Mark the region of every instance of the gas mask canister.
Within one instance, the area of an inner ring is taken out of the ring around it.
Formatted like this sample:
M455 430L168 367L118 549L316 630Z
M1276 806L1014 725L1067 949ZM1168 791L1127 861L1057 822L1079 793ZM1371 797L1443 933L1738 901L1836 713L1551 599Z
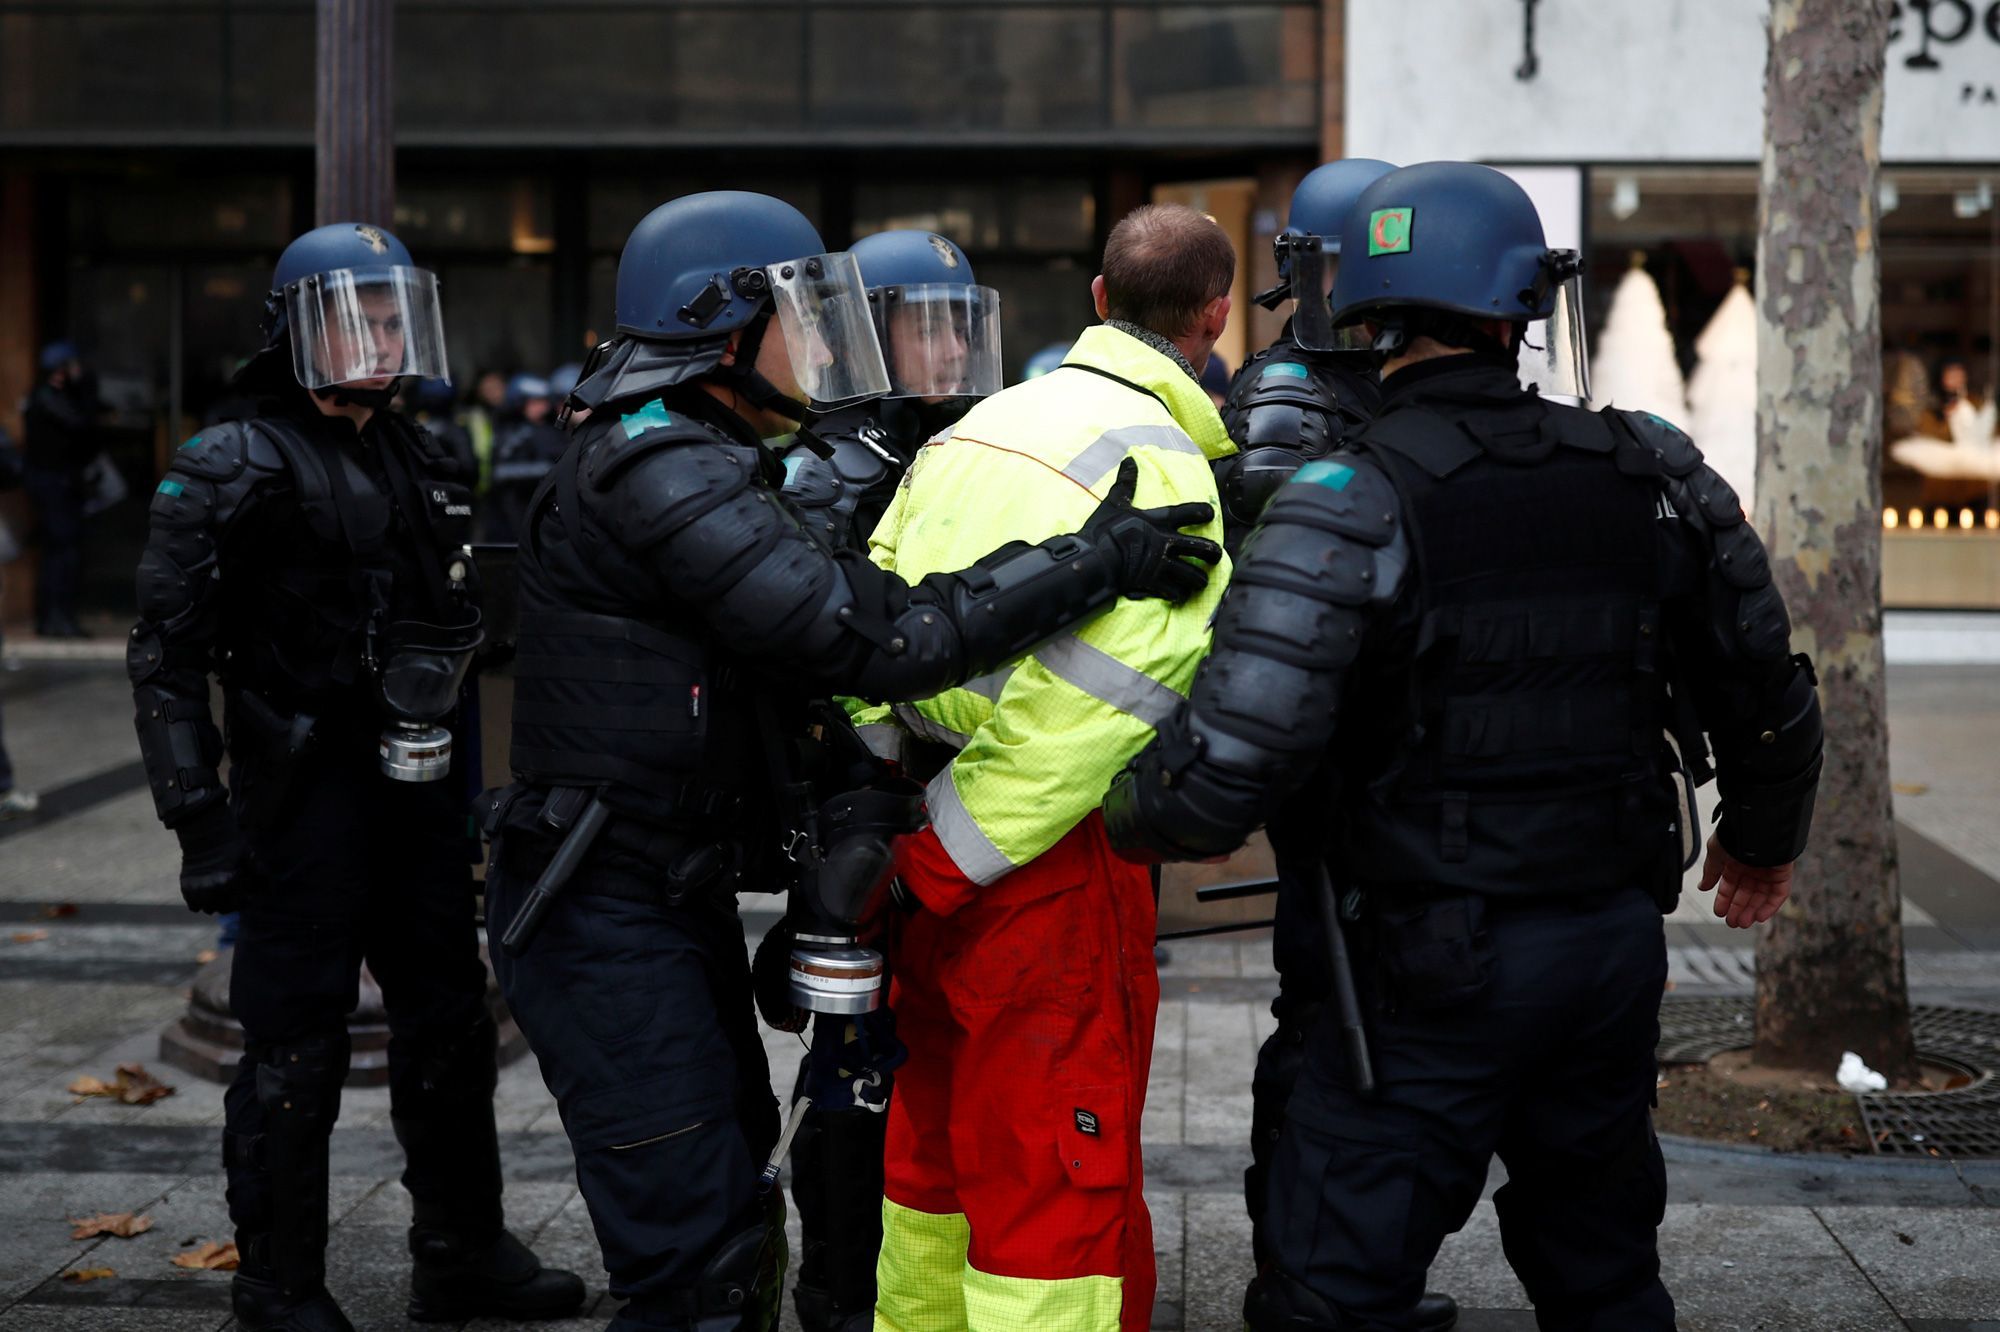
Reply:
M378 743L382 773L398 781L429 782L444 779L451 771L452 736L441 723L456 707L461 686L474 653L482 646L485 637L476 609L469 622L450 627L415 621L396 621L389 626L377 676L380 696L388 721Z
M884 961L880 952L861 943L862 928L886 908L894 837L924 827L923 788L914 782L899 780L885 785L848 792L824 804L817 813L819 849L804 865L791 891L788 915L795 934L790 963L790 991L793 1004L810 1012L852 1016L875 1011L883 1002Z

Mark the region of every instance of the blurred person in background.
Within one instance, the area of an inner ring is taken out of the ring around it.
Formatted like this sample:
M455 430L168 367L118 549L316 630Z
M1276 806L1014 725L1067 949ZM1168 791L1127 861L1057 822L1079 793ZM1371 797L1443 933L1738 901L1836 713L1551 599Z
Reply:
M86 471L99 450L97 431L98 404L94 389L75 344L62 340L46 346L39 355L40 380L23 405L25 484L36 519L40 558L34 598L34 624L42 637L73 638L86 635L77 618L85 523Z
M492 450L489 485L483 510L485 540L498 543L518 542L530 497L567 447L567 438L555 425L551 384L547 377L517 373L507 381L503 422L497 429Z
M493 447L506 414L508 376L500 370L489 368L480 371L474 379L472 389L461 415L461 421L468 433L478 465L476 491L483 495L489 485Z
M7 819L33 813L40 805L36 793L16 787L13 767L5 747L4 730L0 730L0 819ZM0 426L0 493L18 488L22 482L23 468L19 452L4 426ZM5 565L17 552L4 520L0 518L0 624L4 624ZM0 639L0 656L4 656L4 639Z

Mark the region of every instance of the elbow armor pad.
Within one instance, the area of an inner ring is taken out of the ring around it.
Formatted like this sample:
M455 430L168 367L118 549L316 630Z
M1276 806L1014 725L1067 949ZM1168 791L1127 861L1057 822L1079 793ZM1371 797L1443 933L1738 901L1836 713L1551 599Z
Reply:
M1801 655L1776 705L1767 711L1778 719L1756 735L1742 751L1718 754L1721 765L1718 837L1729 853L1744 864L1767 867L1795 861L1807 845L1823 758L1823 723L1810 662Z
M966 675L982 675L1015 658L1106 606L1117 596L1113 572L1098 549L1075 534L1062 534L1035 545L1009 543L954 574L934 575L923 582L949 611L960 637Z
M1216 618L1214 651L1198 672L1188 701L1121 778L1105 808L1114 843L1129 855L1186 859L1231 851L1270 814L1276 800L1313 770L1333 729L1343 675L1360 650L1369 613L1398 596L1409 556L1392 485L1377 467L1356 457L1309 463L1281 490L1247 547Z

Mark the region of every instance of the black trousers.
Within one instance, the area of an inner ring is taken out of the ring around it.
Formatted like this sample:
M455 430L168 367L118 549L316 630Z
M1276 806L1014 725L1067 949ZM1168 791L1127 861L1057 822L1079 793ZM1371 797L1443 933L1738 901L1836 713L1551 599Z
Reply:
M314 1141L330 1133L347 1064L346 1019L357 1003L359 972L364 959L381 987L391 1033L389 1051L392 1117L409 1159L404 1181L423 1216L481 1231L499 1226L500 1182L493 1126L494 1048L478 946L467 817L459 783L400 783L379 774L371 733L309 758L288 778L283 798L246 800L257 782L278 780L251 760L232 776L236 808L257 807L259 825L250 831L260 882L242 909L230 985L230 1007L245 1031L246 1052L226 1100L226 1154L231 1164L231 1211L241 1234L285 1227L285 1205L271 1210L275 1153L289 1161L324 1158ZM305 1124L273 1116L315 1105Z
M1663 1332L1673 1328L1673 1304L1660 1280L1655 1231L1664 1214L1666 1174L1651 1122L1659 1005L1667 969L1662 922L1648 895L1634 886L1574 905L1487 905L1486 926L1494 957L1490 980L1473 999L1426 1011L1386 1001L1376 960L1364 950L1360 959L1378 1091L1364 1099L1349 1086L1334 1023L1316 1026L1275 1159L1265 1231L1279 1268L1330 1302L1355 1330L1404 1329L1442 1239L1462 1226L1482 1193L1490 1160L1497 1152L1510 1177L1495 1199L1505 1252L1548 1332Z
M535 1051L575 1153L578 1182L602 1250L612 1295L630 1300L620 1324L672 1326L710 1259L728 1238L763 1223L766 1205L756 1192L757 1175L777 1139L779 1123L766 1057L756 1029L748 957L740 921L729 899L689 899L678 906L599 895L644 890L644 879L586 862L520 958L507 958L496 944L491 953L508 1004ZM509 831L496 840L487 880L488 932L497 942L547 861L549 844Z
M83 486L72 473L34 469L26 473L25 486L34 509L41 552L36 581L34 616L38 630L46 633L74 627L78 608L85 523Z
M1269 1180L1287 1108L1305 1061L1306 1045L1332 991L1322 923L1311 885L1288 873L1286 863L1280 860L1273 935L1274 964L1279 978L1279 994L1270 1007L1277 1025L1258 1051L1253 1077L1252 1163L1244 1173L1245 1202L1252 1224L1253 1257L1260 1270L1271 1257L1264 1219L1269 1199Z

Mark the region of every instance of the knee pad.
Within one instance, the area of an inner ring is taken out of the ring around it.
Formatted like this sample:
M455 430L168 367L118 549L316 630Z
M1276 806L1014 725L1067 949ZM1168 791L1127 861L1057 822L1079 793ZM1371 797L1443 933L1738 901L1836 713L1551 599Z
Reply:
M260 1048L249 1053L255 1065L254 1094L265 1121L267 1135L284 1131L282 1126L301 1126L324 1120L324 1130L329 1130L338 1111L339 1097L349 1066L350 1040L344 1029L339 1032Z
M784 1226L784 1207L781 1197L774 1193L762 1221L727 1238L704 1268L697 1290L695 1327L704 1332L763 1332L776 1325L788 1255Z
M1254 1280L1246 1292L1243 1313L1247 1332L1338 1332L1349 1325L1325 1300L1281 1271L1273 1268Z

